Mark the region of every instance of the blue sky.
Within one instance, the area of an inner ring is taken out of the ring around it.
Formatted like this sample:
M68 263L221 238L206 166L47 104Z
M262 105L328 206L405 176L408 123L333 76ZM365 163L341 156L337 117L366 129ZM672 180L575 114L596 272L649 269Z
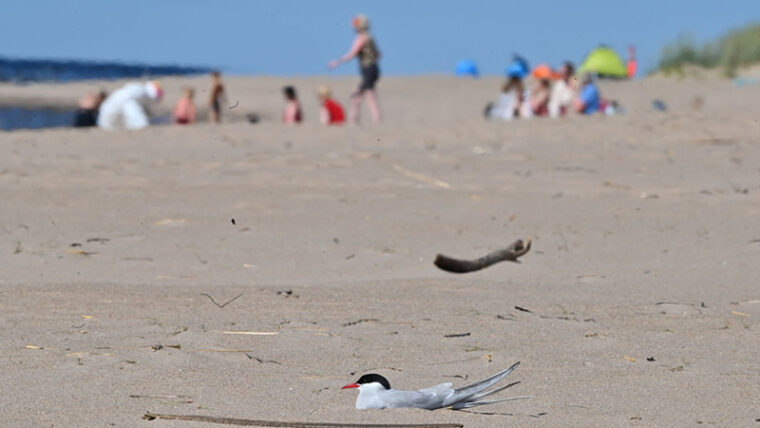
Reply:
M485 74L501 74L514 52L519 52L533 64L544 62L557 65L567 58L579 63L588 51L600 43L610 45L623 54L627 45L633 43L638 47L640 70L654 67L663 45L684 33L692 35L697 41L715 38L727 31L760 20L760 0L710 1L679 0L537 1L405 1L387 0L278 1L274 0L176 1L43 0L3 2L3 24L0 28L0 55L10 57L109 60L148 63L212 66L231 73L300 75L328 73L326 63L347 51L353 36L349 19L358 12L367 14L383 55L381 67L385 74L450 73L459 59L473 58ZM344 65L337 74L356 73L356 65Z

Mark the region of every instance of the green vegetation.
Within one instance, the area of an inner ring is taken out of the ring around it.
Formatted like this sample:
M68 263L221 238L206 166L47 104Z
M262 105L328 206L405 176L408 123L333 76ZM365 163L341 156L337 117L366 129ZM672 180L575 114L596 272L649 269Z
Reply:
M682 36L664 47L658 66L658 70L668 74L673 72L681 74L684 65L695 65L707 68L720 68L726 76L733 77L738 68L760 63L760 23L749 25L742 29L733 31L721 37L718 41L705 43L700 46L691 38L687 36Z

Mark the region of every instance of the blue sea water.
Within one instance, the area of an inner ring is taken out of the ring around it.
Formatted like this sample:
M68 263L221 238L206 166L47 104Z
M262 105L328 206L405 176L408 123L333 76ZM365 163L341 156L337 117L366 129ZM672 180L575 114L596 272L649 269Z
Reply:
M75 117L75 110L65 110L50 108L3 107L0 107L0 130L30 129L36 129L56 127L68 127L73 125Z
M172 65L153 65L71 60L57 60L17 59L0 57L0 82L15 84L29 84L39 82L70 82L82 80L106 80L126 78L152 78L162 76L193 75L209 73L212 69L205 67L192 67ZM0 110L0 130L32 129L73 126L75 111L41 107L31 108L19 106L2 106Z
M16 59L0 57L0 82L22 83L45 82L68 82L80 80L95 79L146 78L161 76L202 74L210 72L211 68L203 67L191 67L172 65L160 65L128 64L113 62L102 62L71 60L56 60Z

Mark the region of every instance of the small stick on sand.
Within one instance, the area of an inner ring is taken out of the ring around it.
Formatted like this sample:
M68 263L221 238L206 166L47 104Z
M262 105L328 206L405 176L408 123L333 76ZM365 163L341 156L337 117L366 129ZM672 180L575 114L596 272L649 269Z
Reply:
M244 426L280 427L293 428L317 428L330 427L353 428L384 428L395 427L404 428L408 427L413 428L463 428L462 424L365 424L320 423L296 422L287 422L271 421L218 417L199 415L183 415L161 414L147 412L142 418L149 421L157 419L191 421L231 425Z
M217 307L222 308L223 308L230 303L234 301L243 295L245 293L241 293L226 302L222 304L217 303L214 298L210 295L206 293L201 293L202 296L205 296L209 298Z
M455 259L441 254L437 254L434 264L439 268L445 271L455 273L466 273L480 270L499 262L506 261L518 262L518 258L530 251L531 243L530 239L525 243L521 240L517 240L508 247L501 250L495 251L475 260L465 260Z

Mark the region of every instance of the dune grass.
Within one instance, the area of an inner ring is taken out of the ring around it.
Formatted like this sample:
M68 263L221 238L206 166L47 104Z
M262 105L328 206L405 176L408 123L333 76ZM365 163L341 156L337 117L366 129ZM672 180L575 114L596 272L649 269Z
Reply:
M666 45L663 49L657 69L667 74L674 73L682 73L683 66L694 65L712 69L719 68L727 77L733 77L739 68L760 63L760 22L727 33L716 41L698 44L691 37L684 35L673 42Z

